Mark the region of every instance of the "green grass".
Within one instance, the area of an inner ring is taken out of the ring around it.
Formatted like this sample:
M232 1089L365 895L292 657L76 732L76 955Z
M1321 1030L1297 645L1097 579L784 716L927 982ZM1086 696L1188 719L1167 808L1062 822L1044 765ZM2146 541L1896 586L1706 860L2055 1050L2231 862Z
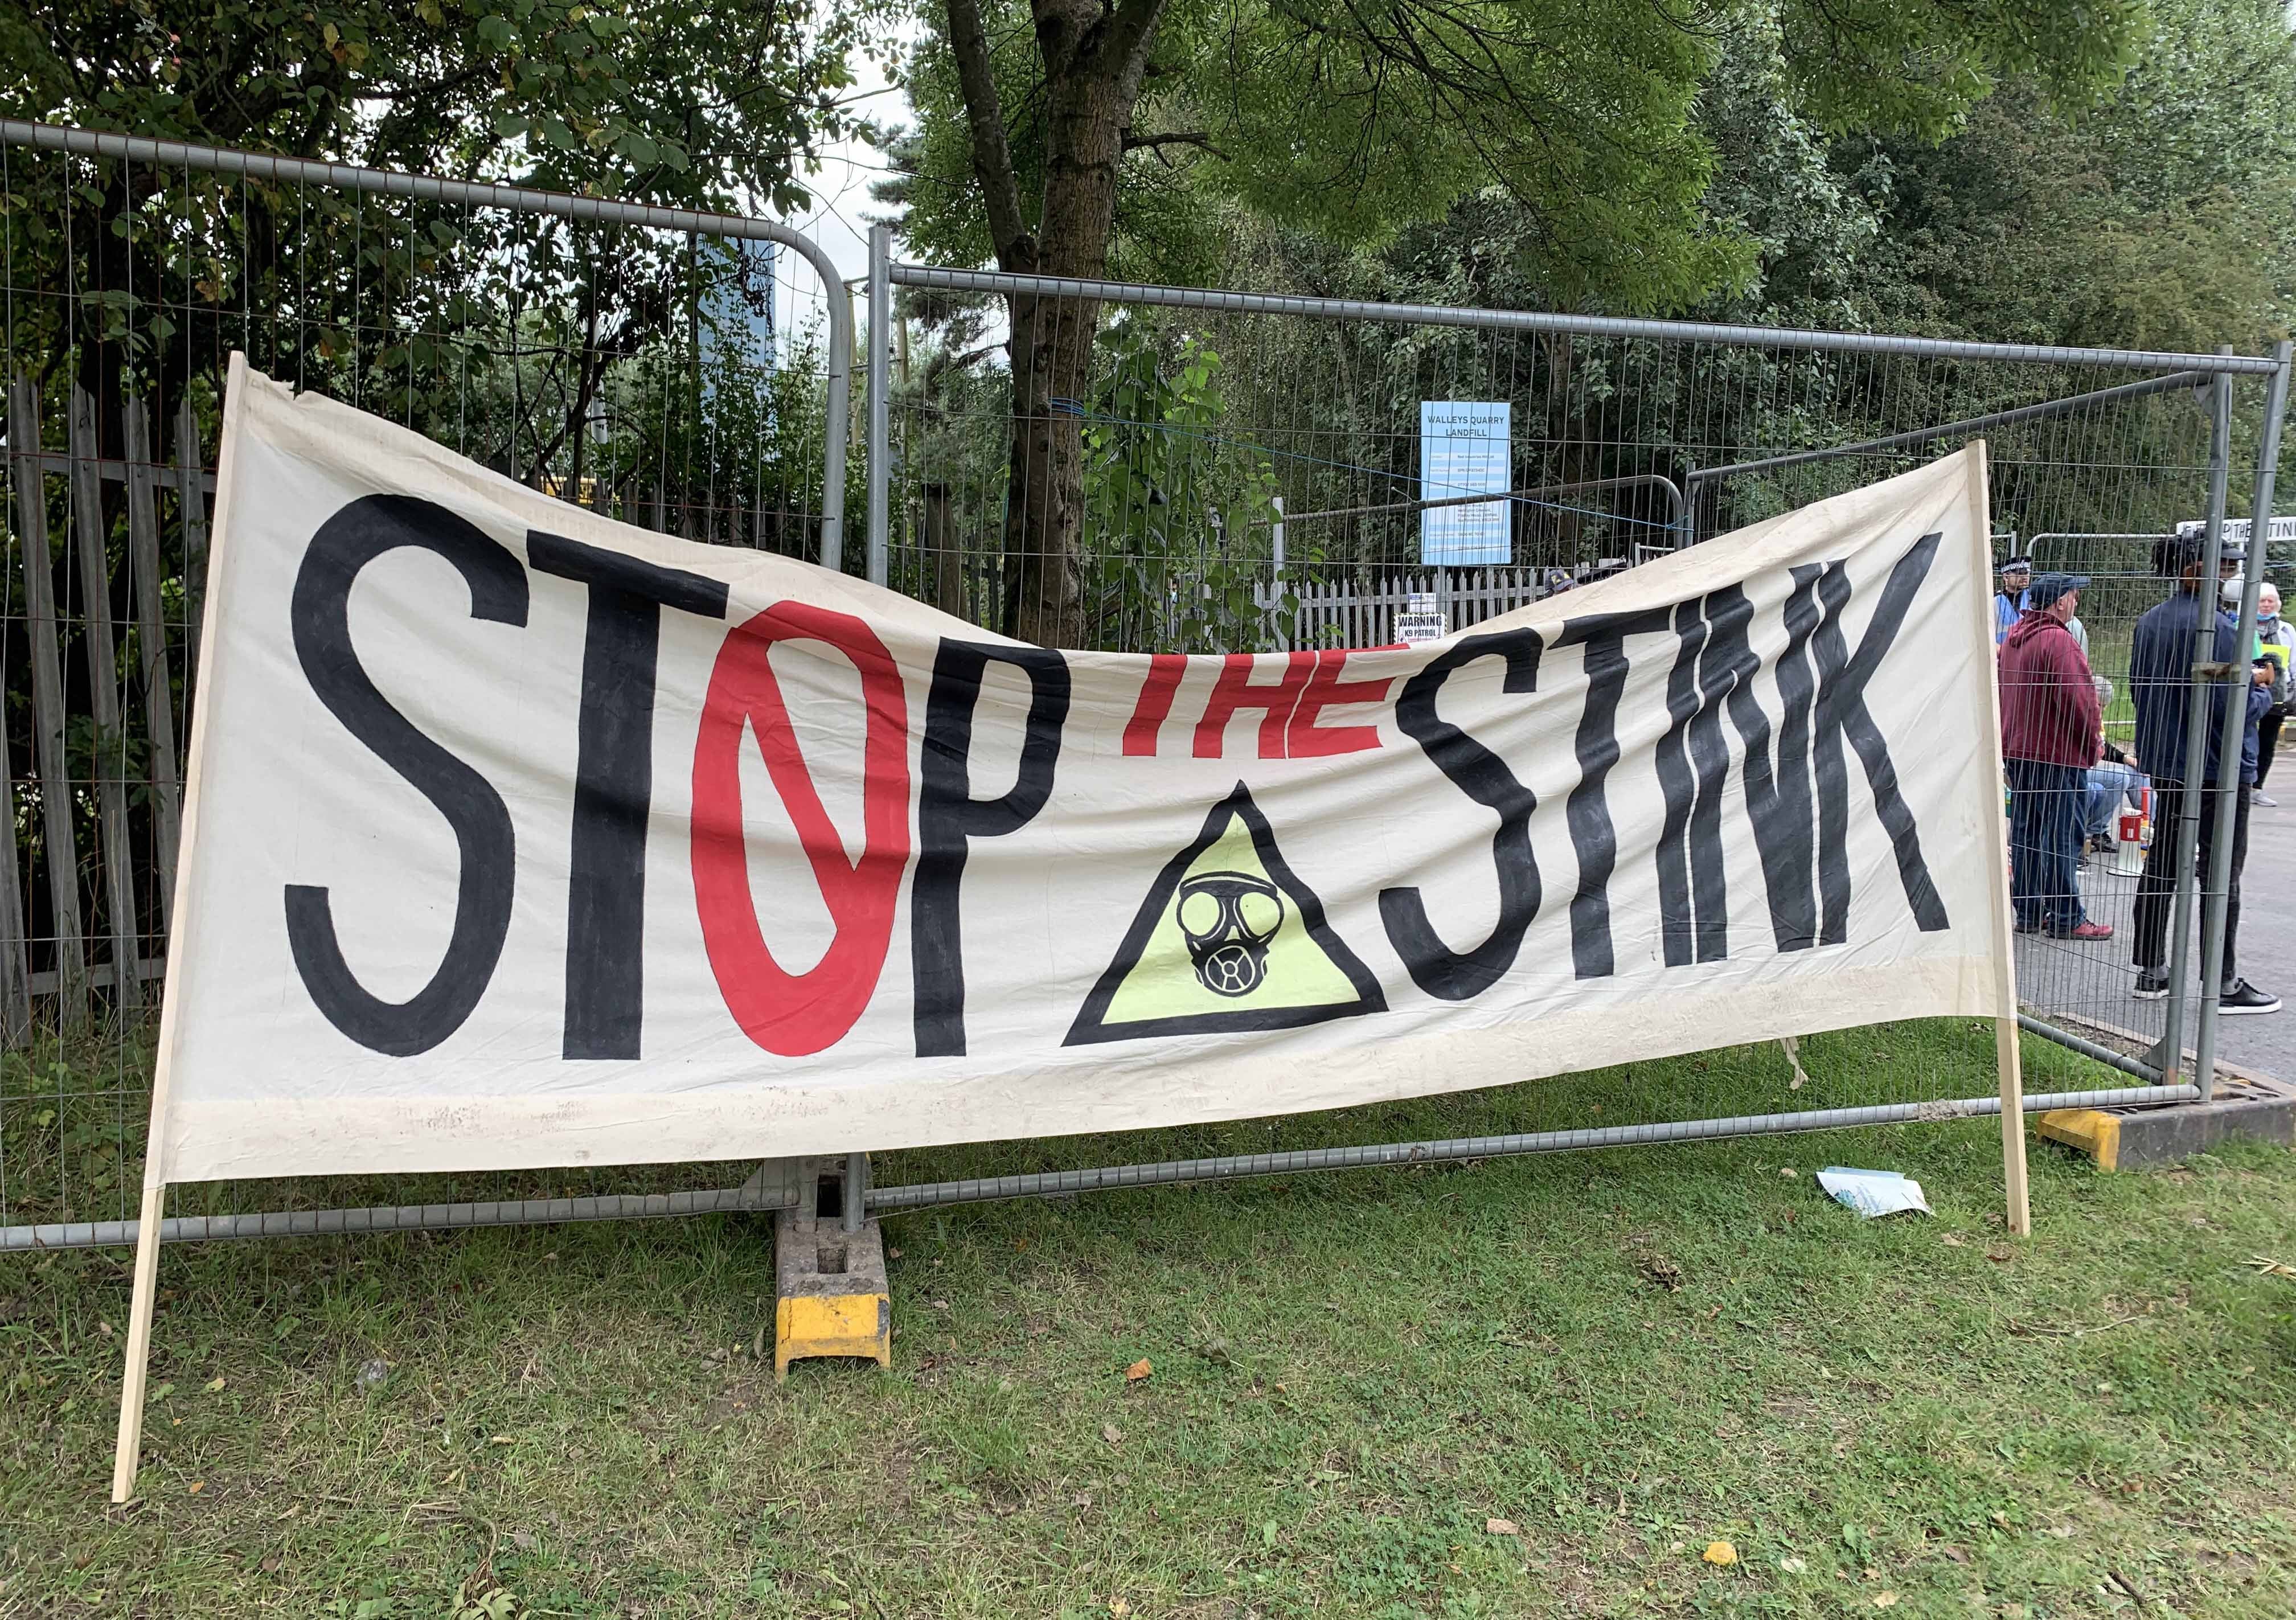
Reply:
M1980 1122L1156 1190L924 1213L891 1220L896 1367L801 1362L779 1389L755 1354L774 1291L769 1229L736 1220L172 1248L164 1255L142 1501L121 1514L104 1508L128 1283L124 1252L0 1260L0 1612L43 1615L1341 1616L1751 1613L1943 1615L2284 1615L2296 1601L2296 1281L2247 1268L2258 1253L2296 1261L2296 1158L2267 1148L2228 1150L2173 1173L2110 1175L2037 1143L2030 1241L2001 1231L1997 1127ZM1695 1101L1711 1086L1772 1091L1767 1107L1800 1107L1773 1046L1554 1084L1284 1123L1282 1144L1500 1130L1643 1084ZM1988 1036L1964 1026L1853 1032L1804 1045L1817 1093L1899 1064L1981 1091ZM1265 1122L1172 1136L898 1155L885 1180L1267 1141ZM1830 1162L1903 1168L1923 1181L1939 1217L1863 1224L1817 1193L1811 1173ZM2095 1071L2029 1042L2035 1084L2075 1083ZM1734 1568L1700 1561L1713 1539L1735 1543Z

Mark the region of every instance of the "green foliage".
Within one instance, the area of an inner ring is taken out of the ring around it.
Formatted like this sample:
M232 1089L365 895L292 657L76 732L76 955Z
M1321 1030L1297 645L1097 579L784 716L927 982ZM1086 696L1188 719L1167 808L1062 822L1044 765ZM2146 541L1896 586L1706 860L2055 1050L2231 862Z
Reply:
M1805 115L1830 130L1882 129L1934 138L1947 135L2005 78L2022 78L2055 102L2079 106L2124 70L2143 35L2148 8L2144 0L1784 0L1748 9L1776 19L1799 105Z
M9 343L60 421L73 383L94 397L102 442L116 446L124 401L143 398L164 434L188 397L211 431L226 357L238 348L259 369L414 427L512 476L570 492L605 481L664 511L709 511L690 528L725 528L718 497L734 493L748 538L819 501L775 482L793 445L790 424L811 421L817 467L820 403L800 401L780 378L736 385L708 378L767 285L754 251L703 237L345 190L20 154L5 176L6 284L67 291L67 298L18 300ZM0 111L19 116L722 212L791 211L808 200L797 175L819 141L853 130L849 58L873 45L892 0L865 0L816 20L787 6L715 10L685 0L456 0L218 7L195 0L83 1L41 8L0 1ZM783 396L770 412L736 400L761 388ZM781 367L821 361L783 340ZM701 430L705 405L735 426Z
M1506 192L1535 223L1539 253L1571 302L1599 290L1625 307L1660 307L1743 273L1743 243L1702 229L1698 205L1711 157L1691 124L1692 102L1714 54L1711 43L1666 5L1556 0L1456 7L1406 6L1340 12L1223 1L1194 11L1174 7L1158 47L1218 77L1188 99L1185 113L1218 109L1205 122L1226 160L1203 164L1205 187L1267 217L1307 224L1338 240L1376 242L1490 186Z
M1256 446L1228 436L1229 410L1220 390L1221 356L1191 333L1160 338L1146 323L1127 322L1103 340L1107 354L1097 390L1086 404L1084 426L1086 530L1095 565L1087 572L1103 582L1097 623L1119 622L1136 638L1145 629L1155 646L1188 650L1228 650L1235 643L1235 626L1258 613L1251 587L1270 577L1269 542L1277 487L1271 462Z
M1690 296L1743 267L1740 243L1702 231L1696 208L1708 160L1687 119L1711 43L1659 5L1553 3L1390 8L1371 14L1232 0L1181 0L1164 8L1118 191L1111 262L1120 274L1185 280L1218 262L1219 217L1234 210L1311 228L1339 241L1377 243L1491 184L1506 189L1538 217L1548 262L1638 306ZM912 250L966 263L989 256L955 72L945 39L930 30L911 58L906 79L917 110L916 183L899 192ZM1020 0L1009 0L988 18L1001 93L1015 120L1013 162L1024 200L1041 191L1046 136L1040 72Z
M1701 315L1746 323L1849 328L1861 324L1855 300L1859 265L1869 256L1884 226L1890 195L1887 166L1847 162L1800 102L1776 18L1758 16L1729 35L1699 103L1699 127L1717 155L1703 204L1715 226L1743 235L1755 245L1754 268L1744 282L1698 307Z
M1118 186L1111 270L1143 279L1200 280L1219 266L1235 217L1374 249L1462 209L1505 203L1513 278L1537 285L1545 307L1653 311L1679 308L1758 277L1768 221L1749 217L1726 130L1711 116L1718 97L1742 117L1750 90L1743 38L1763 41L1757 88L1803 157L1822 152L1821 129L1948 132L2007 76L2022 75L2066 104L2080 104L2115 80L2140 33L2138 0L2068 7L2030 0L1751 0L1734 4L1648 0L1480 0L1468 4L1330 9L1250 0L1173 0L1163 7ZM914 178L887 192L907 209L904 229L912 251L947 262L980 263L990 257L955 70L937 6L925 7L928 29L906 68L918 131L905 156ZM1021 0L984 9L1024 206L1042 191L1047 88Z
M2296 97L2296 45L2273 0L2158 0L2139 61L2117 94L2078 121L2051 111L2034 87L2019 84L1976 112L1956 138L1935 146L1891 142L1847 149L1841 157L1887 168L1890 227L1858 268L1868 319L2011 340L2207 350L2226 342L2248 350L2285 328L2296 277L2296 133L2278 113Z
M2296 135L2275 110L2296 102L2296 46L2271 0L2156 0L2126 79L2078 112L2051 103L2049 80L2015 78L1966 110L1950 137L1829 134L1808 103L1784 10L1766 7L1724 35L1694 111L1697 134L1714 155L1702 204L1710 227L1751 244L1750 273L1677 312L1724 321L2039 343L2254 351L2288 328L2296 259ZM2006 365L1873 365L1817 356L1665 345L1485 347L1460 336L1258 323L1250 343L1227 339L1227 395L1243 420L1316 438L1333 456L1406 480L1395 404L1449 385L1512 393L1521 421L1524 477L1558 479L1663 470L1767 448L1838 444L1981 413L2095 383ZM1232 209L1218 216L1227 284L1445 305L1539 308L1566 304L1569 282L1550 274L1536 213L1494 186L1368 249ZM2038 454L2004 438L1995 465L1997 511L2004 527L2141 528L2192 515L2190 479L2083 475L2083 465L2194 464L2200 421L2183 397L2167 397L2054 426ZM1702 513L1707 533L1775 514L1885 470L1874 464L1824 463L1728 484ZM1630 534L1580 537L1566 515L1553 520L1554 561L1616 550ZM1300 468L1280 468L1297 507Z
M597 425L546 458L537 481L548 492L619 518L693 538L811 556L817 538L825 401L819 381L823 356L815 335L785 340L773 366L765 368L722 352L695 359L674 348L652 348L612 367L601 380L589 420ZM508 381L496 372L472 403L482 413L506 416ZM859 509L858 457L854 462L848 510Z
M15 1222L66 1221L123 1217L133 1213L133 1197L141 1179L144 1142L123 1121L144 1117L153 1031L148 1020L128 1018L65 1039L43 1032L33 1046L0 1055L0 1152L10 1167L7 1219Z
M1352 255L1365 279L1383 280L1389 254L1455 259L1438 300L1663 314L1754 289L1775 245L1791 242L1815 257L1868 229L1869 217L1826 164L1825 131L1944 135L2010 75L2022 75L2054 103L2079 104L2115 81L2137 36L2140 0L2066 8L2038 0L1492 0L1327 8L1274 0L1135 0L1098 10L1027 0L933 6L908 71L919 130L901 152L911 171L882 195L903 206L912 253L1078 276L1224 282L1222 250L1258 238L1304 269ZM1087 634L1067 585L1094 543L1078 493L1026 452L1046 394L1084 394L1083 347L1025 338L1013 364L1013 464L1044 480L1014 511L1008 552L1055 560L1023 572L1014 632L1044 639ZM1538 358L1546 430L1554 483L1649 478L1651 465L1604 466L1616 442L1587 437L1633 404L1615 370L1582 366L1565 341ZM1774 202L1762 185L1764 164L1833 193L1814 217ZM1565 552L1578 547L1580 512L1558 510L1541 521ZM1347 385L1305 394L1308 414L1347 413L1352 392ZM1410 379L1416 343L1389 344L1394 381ZM1327 429L1348 440L1380 438L1380 424L1341 419ZM1309 274L1261 279L1330 293L1332 280ZM1631 459L1672 466L1671 446L1643 444ZM1733 135L1749 160L1734 172L1719 160ZM1402 470L1363 461L1357 469L1390 480ZM1675 369L1662 386L1683 397L1691 382ZM1312 357L1317 382L1331 380L1334 362ZM1150 601L1133 616L1153 625L1162 605Z
M789 6L714 8L688 0L348 0L218 5L209 0L70 0L38 6L6 0L0 16L0 104L12 115L323 158L524 182L560 189L702 208L745 196L785 210L805 202L796 165L818 140L853 123L838 94L852 82L847 58L867 41L887 6L865 0L815 20Z

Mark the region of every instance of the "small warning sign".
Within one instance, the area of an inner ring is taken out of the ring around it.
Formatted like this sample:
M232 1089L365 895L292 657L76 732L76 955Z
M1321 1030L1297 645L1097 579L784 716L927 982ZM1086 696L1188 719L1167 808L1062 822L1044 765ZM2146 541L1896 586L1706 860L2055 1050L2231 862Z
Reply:
M1328 926L1320 900L1292 871L1247 789L1242 782L1211 811L1201 834L1163 867L1063 1043L1071 1045L1150 1036L1289 1027L1385 1010L1377 979Z
M1406 605L1397 615L1395 623L1397 641L1407 646L1414 646L1439 640L1448 634L1447 616L1441 611L1437 596L1431 593L1412 593L1407 596Z

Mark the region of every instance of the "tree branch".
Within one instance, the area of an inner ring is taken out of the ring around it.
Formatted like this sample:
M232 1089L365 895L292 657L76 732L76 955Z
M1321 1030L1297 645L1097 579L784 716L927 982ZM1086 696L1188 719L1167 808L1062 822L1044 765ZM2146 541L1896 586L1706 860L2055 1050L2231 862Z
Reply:
M1023 215L988 39L977 0L946 0L949 40L957 61L960 89L965 107L974 174L981 187L993 245L1001 269L1024 274L1036 269L1037 250Z
M1207 131L1193 131L1149 135L1138 135L1127 132L1122 140L1123 150L1128 151L1144 149L1158 150L1171 145L1193 146L1224 161L1229 160L1229 154L1213 143Z
M1103 48L1106 53L1105 61L1111 68L1140 66L1166 0L1119 0L1108 19Z
M1005 348L1005 340L999 340L958 355L942 354L929 361L924 371L924 389L929 398L949 374L967 370Z

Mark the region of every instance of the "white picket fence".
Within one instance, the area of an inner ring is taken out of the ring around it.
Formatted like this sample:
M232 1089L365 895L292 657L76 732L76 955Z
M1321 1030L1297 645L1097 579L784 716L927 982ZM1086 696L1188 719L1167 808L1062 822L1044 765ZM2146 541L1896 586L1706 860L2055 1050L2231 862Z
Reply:
M1255 585L1255 597L1262 612L1278 618L1277 633L1290 648L1378 647L1395 642L1395 620L1414 594L1431 596L1454 633L1533 601L1543 593L1544 569L1510 567L1446 573L1390 576L1372 580L1367 589L1360 579L1267 581ZM1293 601L1288 626L1280 621L1286 594Z

